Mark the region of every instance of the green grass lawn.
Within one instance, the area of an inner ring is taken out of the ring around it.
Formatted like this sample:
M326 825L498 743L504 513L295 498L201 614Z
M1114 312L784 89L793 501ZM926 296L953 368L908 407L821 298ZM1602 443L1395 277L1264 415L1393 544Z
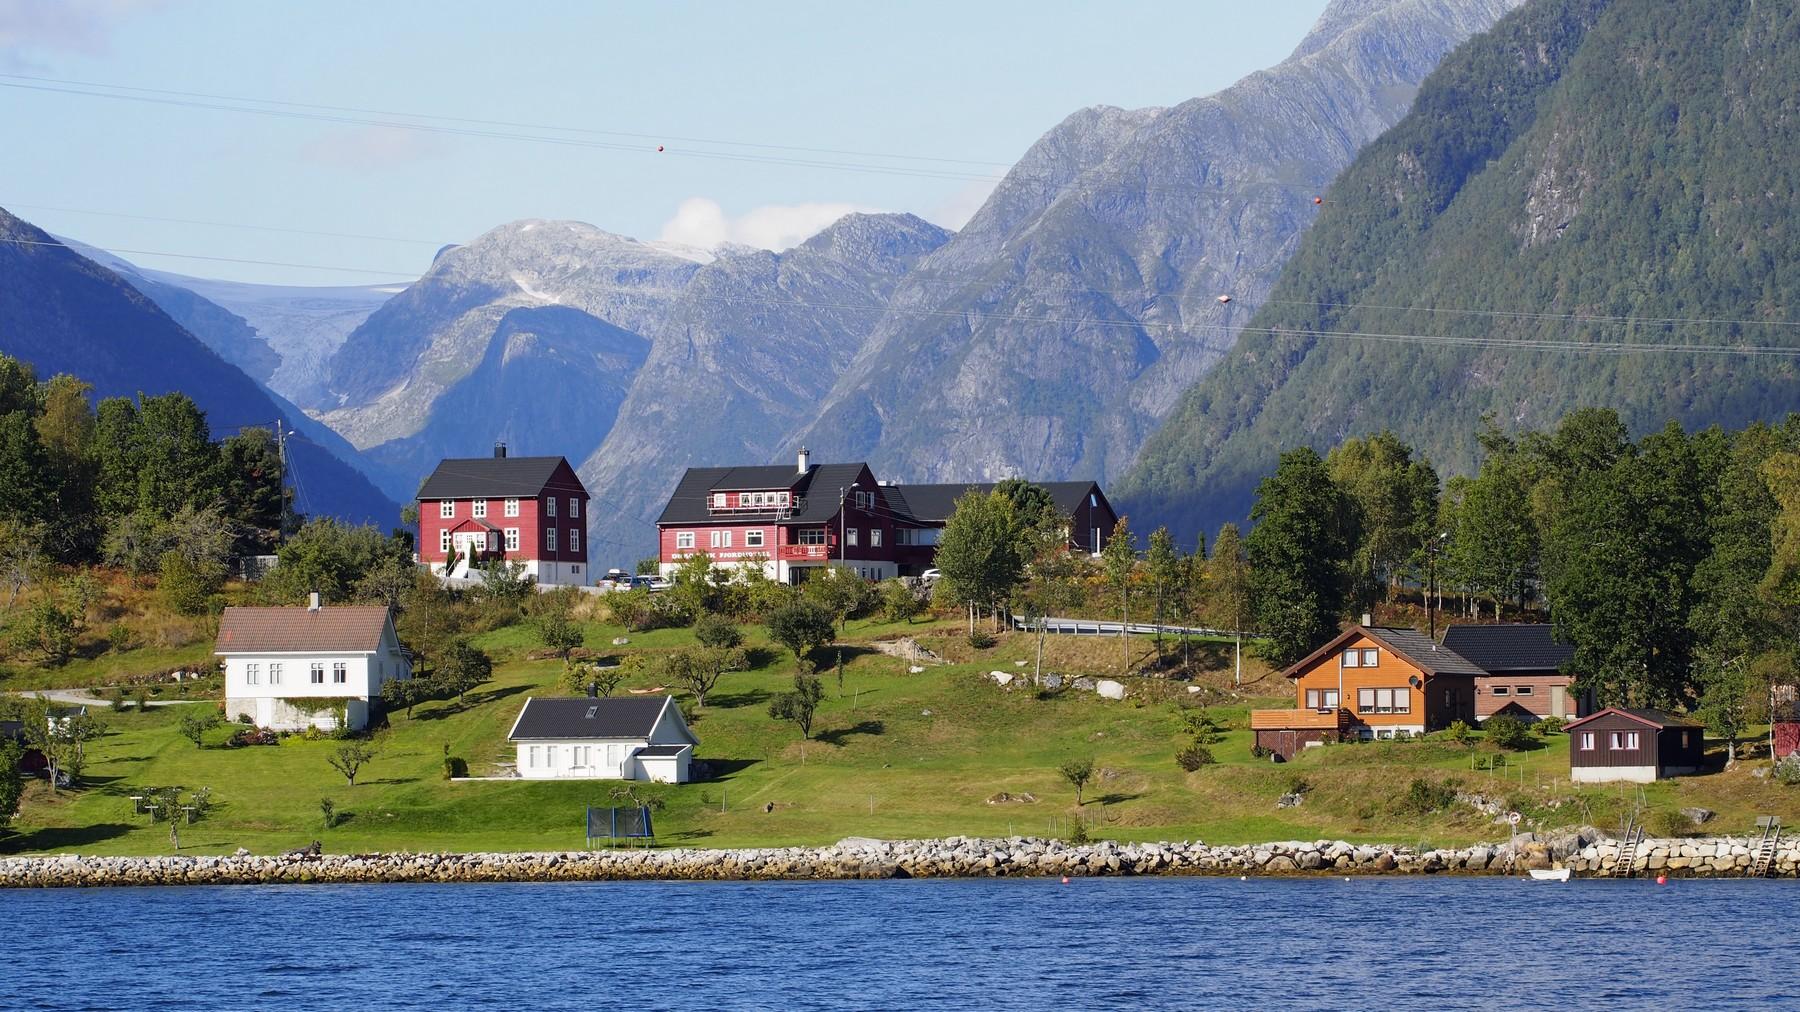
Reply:
M791 681L792 660L747 627L760 667L725 677L694 724L700 757L719 772L713 780L678 786L637 786L667 803L656 819L664 845L735 846L827 843L846 836L1064 835L1078 811L1095 836L1122 840L1197 839L1221 843L1324 838L1450 843L1505 837L1506 828L1464 806L1423 815L1405 812L1402 801L1414 777L1499 797L1550 825L1588 822L1613 829L1637 788L1573 788L1566 779L1566 739L1558 735L1499 770L1472 770L1470 758L1493 750L1438 741L1349 745L1310 750L1290 764L1274 765L1250 757L1247 713L1285 690L1257 666L1243 695L1231 690L1229 645L1207 644L1206 696L1228 729L1212 750L1220 763L1189 774L1176 766L1184 685L1145 679L1129 683L1134 697L1118 703L1075 691L1045 697L1027 688L1002 689L984 674L1034 656L1031 639L1008 634L992 650L974 651L949 622L908 626L853 622L845 635L845 682L839 692L829 648L820 655L827 691L810 742L768 716L767 701ZM424 704L373 737L379 754L351 788L326 762L338 742L292 737L277 746L197 748L176 732L182 707L106 715L110 732L94 746L82 789L53 795L38 781L0 849L35 852L151 853L168 851L167 828L135 813L130 796L158 786L209 787L218 806L206 820L182 829L184 853L275 852L319 839L331 851L562 849L582 846L582 807L610 804L614 781L448 782L441 773L446 749L481 776L514 754L504 737L528 694L562 694L560 662L527 657L538 645L530 626L513 626L477 638L497 658L495 677L466 700ZM1758 812L1800 818L1799 792L1738 772L1650 785L1645 798L1658 811L1699 804L1721 813L1714 825L1741 832ZM1121 649L1117 640L1051 639L1046 667L1066 674L1105 673ZM594 624L586 630L591 649L616 655L675 648L693 642L687 629L629 635L629 645L610 645L623 630ZM912 634L954 662L911 675L905 662L869 650L871 639ZM1092 756L1099 771L1080 808L1056 767L1078 756ZM1302 806L1278 810L1276 800L1302 780ZM322 797L335 802L341 823L326 830L319 811ZM1002 792L1036 800L989 803Z

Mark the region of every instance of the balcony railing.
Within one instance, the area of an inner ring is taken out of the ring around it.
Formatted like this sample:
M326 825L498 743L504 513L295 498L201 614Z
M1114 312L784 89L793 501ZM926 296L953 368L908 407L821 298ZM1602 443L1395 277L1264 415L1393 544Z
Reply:
M1343 729L1350 725L1350 712L1342 708L1302 709L1253 710L1251 714L1251 726L1253 730L1278 730Z
M805 497L792 497L789 503L781 505L754 505L720 506L712 505L712 500L708 500L709 514L715 516L728 516L758 514L769 514L778 519L787 519L804 509Z
M803 544L778 545L777 558L784 561L797 561L824 560L829 558L829 546L821 544L813 545Z

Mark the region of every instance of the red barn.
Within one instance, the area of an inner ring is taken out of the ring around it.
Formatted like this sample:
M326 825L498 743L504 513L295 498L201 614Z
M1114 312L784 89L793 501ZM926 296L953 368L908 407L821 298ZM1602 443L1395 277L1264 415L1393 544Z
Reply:
M473 567L500 560L524 562L528 574L542 585L581 585L589 583L585 531L590 496L565 457L508 457L505 444L497 444L492 458L444 459L420 487L417 497L419 508L419 557L436 573L466 578Z
M759 563L770 579L797 584L814 569L834 565L850 568L867 580L919 574L933 564L938 534L948 519L955 499L970 491L985 493L995 486L987 484L901 485L877 480L867 463L811 464L809 451L800 450L796 465L688 468L658 520L660 570L667 576L692 554L704 551L715 563L730 566ZM1097 553L1117 519L1094 482L1064 482L1045 485L1060 510L1071 518L1071 544Z

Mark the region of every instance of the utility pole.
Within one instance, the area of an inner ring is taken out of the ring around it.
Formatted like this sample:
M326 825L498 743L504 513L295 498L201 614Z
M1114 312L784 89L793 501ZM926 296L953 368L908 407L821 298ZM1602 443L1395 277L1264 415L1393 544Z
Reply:
M1435 571L1436 558L1444 542L1448 537L1448 532L1442 532L1427 543L1428 566L1428 582L1425 595L1428 617L1429 637L1435 641L1435 624L1436 610L1434 606L1434 595L1436 590Z

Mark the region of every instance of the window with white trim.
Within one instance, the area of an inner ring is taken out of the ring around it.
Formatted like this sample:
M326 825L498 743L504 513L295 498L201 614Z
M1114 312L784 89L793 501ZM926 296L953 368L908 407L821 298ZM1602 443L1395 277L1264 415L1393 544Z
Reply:
M1335 689L1307 689L1305 695L1307 709L1336 709L1339 705L1339 691Z
M805 528L797 532L795 543L802 545L822 546L827 543L826 531L822 528Z
M313 662L310 666L310 683L320 685L324 684L324 664L321 662Z
M691 531L680 531L676 533L676 550L692 550L695 546L695 532Z
M484 499L477 499L472 502L472 517L480 519L486 518L488 510L488 502Z
M269 664L268 679L268 684L272 686L281 684L282 663L278 662L273 662Z
M570 552L578 552L580 549L580 528L570 529L568 540L568 548Z
M1514 687L1514 696L1530 696L1534 695L1534 687L1529 685L1520 685Z
M1362 667L1374 667L1378 665L1378 650L1375 648L1363 648L1361 652L1362 654Z
M445 519L454 518L455 514L455 509L454 502L449 500L440 501L440 518Z
M506 498L503 503L503 515L507 517L516 517L520 515L520 500L517 498Z
M732 548L733 541L732 532L728 530L715 530L710 532L710 548Z
M259 664L253 662L245 664L245 680L247 685L256 685L260 683Z
M712 507L715 509L722 509L726 508L727 502L727 495L724 493L714 493L712 496Z
M1410 691L1405 688L1359 688L1358 693L1358 708L1360 712L1381 714L1404 713L1410 712Z
M552 518L556 517L556 501L555 497L548 497L544 500L545 506L545 516Z
M568 500L568 516L571 518L579 518L581 514L580 501L579 497L570 497Z
M859 509L867 510L872 508L874 504L874 494L870 492L856 491L853 497L854 505Z
M1342 662L1342 666L1348 668L1352 668L1360 666L1360 652L1355 649L1347 649L1343 651Z
M332 682L335 684L345 684L347 681L347 666L346 662L339 661L332 664Z
M510 528L505 528L503 532L505 549L509 551L517 551L520 547L520 529L515 527Z
M554 528L545 528L545 547L546 551L553 552L557 551L557 530Z
M1507 686L1496 685L1491 687L1491 694L1496 697L1504 697L1510 695L1510 688Z
M1593 751L1595 748L1595 736L1594 732L1582 732L1580 735L1580 751Z
M447 555L450 552L452 543L452 536L450 530L443 528L440 532L440 553Z
M870 547L882 547L883 541L883 532L878 528L870 528Z
M759 548L764 546L765 542L765 532L761 529L751 529L745 531L744 546L750 548Z
M846 545L850 547L858 546L860 533L859 528L846 528Z

